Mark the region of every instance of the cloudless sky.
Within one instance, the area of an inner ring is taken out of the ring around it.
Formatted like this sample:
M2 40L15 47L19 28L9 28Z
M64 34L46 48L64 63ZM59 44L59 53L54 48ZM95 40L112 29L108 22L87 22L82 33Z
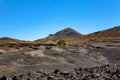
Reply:
M60 30L66 27L70 27L74 29L83 34L88 34L97 31L106 29L111 28L115 26L119 26L120 24L120 0L0 0L0 37L5 37L5 36L19 39L24 40L33 40L43 38Z

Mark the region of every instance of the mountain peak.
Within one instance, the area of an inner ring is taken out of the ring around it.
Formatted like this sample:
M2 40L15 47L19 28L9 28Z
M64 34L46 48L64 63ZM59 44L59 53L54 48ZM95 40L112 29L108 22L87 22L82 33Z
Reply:
M59 38L70 37L82 36L81 35L81 34L75 30L69 27L65 28L64 29L59 31L55 33L55 36Z
M71 27L67 27L62 30L66 30L73 29Z
M67 27L59 31L54 34L51 34L47 37L43 39L39 39L35 41L46 41L53 40L66 39L75 37L80 36L81 36L81 34L75 30L70 27Z

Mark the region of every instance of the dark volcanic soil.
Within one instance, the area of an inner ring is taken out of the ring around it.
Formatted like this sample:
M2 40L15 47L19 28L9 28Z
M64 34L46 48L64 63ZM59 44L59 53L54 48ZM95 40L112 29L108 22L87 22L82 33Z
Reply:
M114 65L120 65L120 58L119 60L120 52L120 47L118 47L118 44L115 44L111 46L109 46L107 45L112 43L102 43L102 46L101 43L95 43L97 44L90 43L92 44L88 43L86 47L80 47L73 45L68 48L64 49L62 49L56 46L49 46L49 48L45 48L45 46L39 46L37 50L36 49L26 50L20 50L13 52L7 52L5 53L2 49L0 52L0 75L1 77L5 75L7 76L17 74L25 74L30 72L31 73L38 71L45 72L52 72L56 69L62 71L67 71L69 72L74 71L75 68L85 67L90 68L97 66L102 66L107 64ZM76 80L78 79L74 79L72 80ZM54 74L49 74L52 75ZM67 79L62 79L65 80ZM67 80L69 80L68 78ZM82 80L81 78L80 80ZM85 78L84 80L86 80Z

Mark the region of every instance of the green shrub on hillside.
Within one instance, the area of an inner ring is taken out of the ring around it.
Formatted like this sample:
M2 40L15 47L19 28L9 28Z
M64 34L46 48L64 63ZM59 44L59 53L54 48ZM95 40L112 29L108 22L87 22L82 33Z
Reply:
M60 46L59 47L63 48L67 48L68 45L66 41L64 40L60 40L56 43Z
M51 58L52 61L56 61L58 59L54 57Z
M80 46L80 47L84 47L85 45L85 43L81 43Z
M87 68L86 64L85 66L84 64L82 67L82 70L86 70Z

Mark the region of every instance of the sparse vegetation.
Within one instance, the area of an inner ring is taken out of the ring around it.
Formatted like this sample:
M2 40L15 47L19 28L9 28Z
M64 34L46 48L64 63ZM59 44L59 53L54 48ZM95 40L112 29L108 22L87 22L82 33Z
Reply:
M63 52L63 49L57 47L53 47L52 50L53 50L60 53L61 52Z
M56 61L58 59L54 57L51 58L52 61Z
M50 44L54 44L56 43L52 41L48 41L45 43Z
M0 73L3 72L7 72L5 73L10 72L14 72L15 70L15 68L7 67L0 67Z
M27 56L36 57L43 57L44 55L44 53L40 50L36 50L38 51L33 51L25 53L23 53Z

